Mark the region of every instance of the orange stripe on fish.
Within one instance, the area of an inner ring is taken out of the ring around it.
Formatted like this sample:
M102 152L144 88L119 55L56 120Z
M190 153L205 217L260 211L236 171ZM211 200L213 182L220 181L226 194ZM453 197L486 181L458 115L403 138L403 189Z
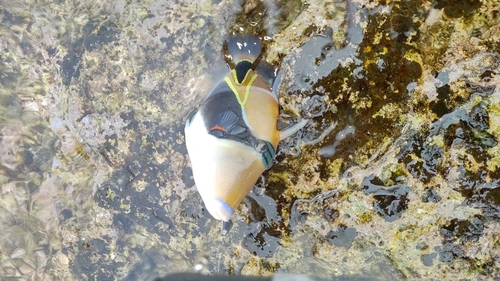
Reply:
M210 131L219 130L225 132L226 132L226 129L224 127L216 125L217 126L213 126L210 130Z

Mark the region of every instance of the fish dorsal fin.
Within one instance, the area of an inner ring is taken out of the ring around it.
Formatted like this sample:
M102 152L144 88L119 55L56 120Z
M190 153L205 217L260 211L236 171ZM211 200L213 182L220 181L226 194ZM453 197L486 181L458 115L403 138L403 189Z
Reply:
M240 60L236 65L234 69L235 77L235 82L239 84L242 84L246 77L249 72L252 68L253 63L251 61L247 60Z
M237 124L239 120L238 115L234 112L230 110L227 110L222 112L215 118L210 126L209 133L217 137L222 137L227 134L233 134L231 135L239 134L247 130L243 127Z

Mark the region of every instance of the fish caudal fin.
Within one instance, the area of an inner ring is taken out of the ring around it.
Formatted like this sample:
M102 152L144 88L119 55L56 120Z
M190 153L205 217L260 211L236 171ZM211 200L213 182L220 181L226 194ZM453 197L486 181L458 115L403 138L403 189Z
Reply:
M261 39L257 36L253 35L237 35L232 37L227 40L227 47L233 61L236 65L242 61L248 61L252 64L260 54L262 49L262 43Z

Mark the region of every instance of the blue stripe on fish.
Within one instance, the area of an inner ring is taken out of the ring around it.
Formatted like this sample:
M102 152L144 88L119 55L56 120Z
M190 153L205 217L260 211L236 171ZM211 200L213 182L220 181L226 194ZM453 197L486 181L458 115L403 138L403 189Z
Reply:
M274 146L269 142L261 140L257 140L256 145L255 143L255 148L260 155L263 164L265 168L265 169L269 169L273 164L276 152Z

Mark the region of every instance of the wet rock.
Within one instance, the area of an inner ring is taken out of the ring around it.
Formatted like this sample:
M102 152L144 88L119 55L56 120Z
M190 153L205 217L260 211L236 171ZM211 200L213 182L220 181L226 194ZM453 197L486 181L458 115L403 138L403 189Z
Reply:
M68 53L63 59L61 63L60 64L63 77L63 82L67 87L70 84L73 78L77 79L80 75L80 71L81 55L76 53Z
M463 245L467 242L477 242L479 238L483 235L484 224L482 216L476 216L468 220L463 220L461 221L457 219L452 220L448 225L444 226L439 230L443 238L443 247L440 253L440 261L447 263L451 263L457 258L464 258L465 256Z
M499 275L498 250L500 151L498 56L499 51L498 6L494 1L438 1L419 1L276 1L200 1L194 2L150 1L135 3L85 1L76 3L19 1L0 9L0 65L0 219L3 233L0 245L7 258L1 260L2 275L14 279L101 279L148 280L175 270L190 271L199 255L207 256L206 271L213 273L270 275L278 270L326 278L447 279L483 279ZM307 117L308 123L300 133L281 142L275 166L264 174L253 194L236 211L231 229L221 238L221 225L210 217L194 188L182 131L184 123L216 79L216 74L227 70L222 57L224 39L233 31L262 34L266 51L262 57L283 73L279 94L282 126Z
M263 225L260 223L252 223L248 226L254 230L249 232L242 242L242 246L247 249L251 253L260 257L269 257L273 255L277 248L279 244L281 233L275 230L273 225Z
M341 226L335 231L329 231L326 237L330 243L336 246L341 247L350 248L353 242L357 235L357 233L356 229L352 228L346 228L345 226Z
M429 203L427 202L436 203L442 200L441 199L441 198L434 188L426 188L424 191L424 193L421 198L422 202Z
M438 0L435 9L444 9L445 14L450 18L469 17L474 14L475 11L481 6L481 2L477 0L460 1L452 0Z
M422 255L421 259L424 265L427 266L432 266L437 255L436 253L431 253L433 254L426 254Z
M389 186L388 187L375 184L374 182L380 181L373 176L368 178L364 182L363 187L365 194L372 194L374 199L373 207L376 212L383 217L387 221L391 222L399 218L402 214L407 208L408 201L407 196L410 191L409 187L405 185L401 185Z

